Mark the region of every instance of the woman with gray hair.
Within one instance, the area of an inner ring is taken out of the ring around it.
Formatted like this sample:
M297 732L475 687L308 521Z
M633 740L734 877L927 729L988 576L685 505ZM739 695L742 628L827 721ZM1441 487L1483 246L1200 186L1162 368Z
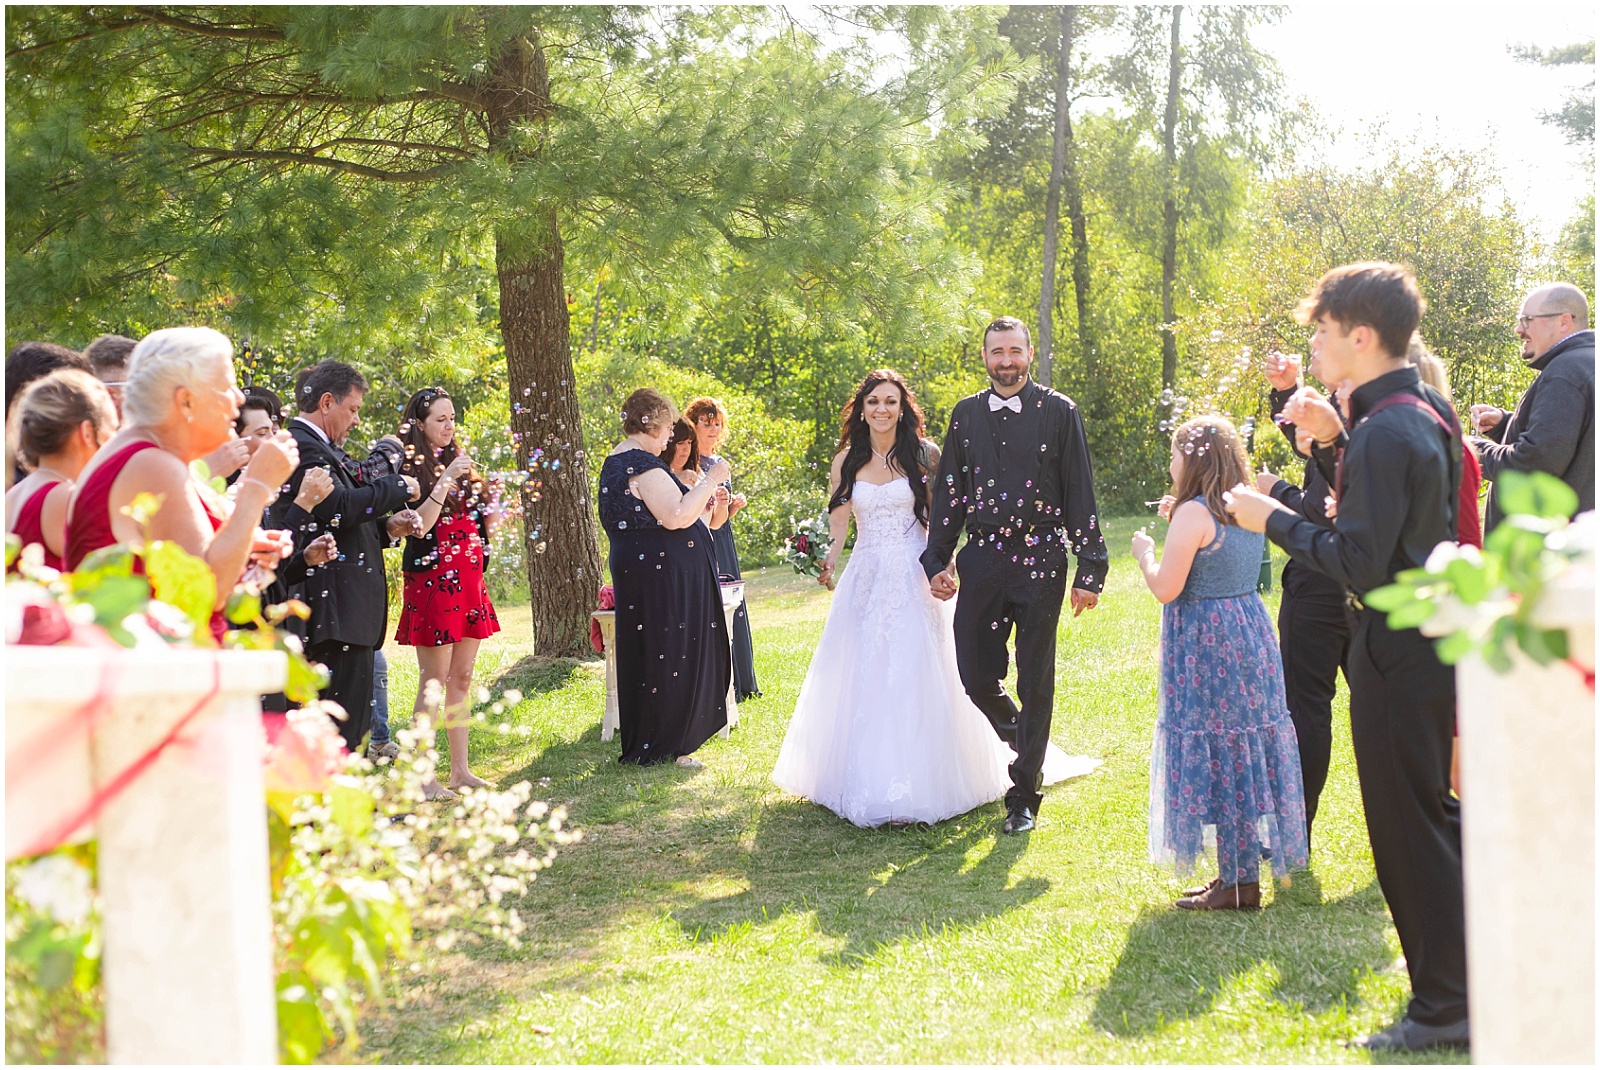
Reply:
M124 426L83 469L69 505L64 559L67 569L74 569L94 550L114 544L171 541L208 564L216 580L217 591L211 628L217 640L225 628L220 611L248 565L255 561L272 569L293 546L288 532L263 533L258 526L261 515L298 464L298 451L289 433L280 431L257 447L242 477L234 506L192 476L188 466L233 436L242 396L235 383L231 342L219 332L202 326L158 329L140 341L130 357L123 404ZM159 496L162 505L142 523L123 512L141 492Z

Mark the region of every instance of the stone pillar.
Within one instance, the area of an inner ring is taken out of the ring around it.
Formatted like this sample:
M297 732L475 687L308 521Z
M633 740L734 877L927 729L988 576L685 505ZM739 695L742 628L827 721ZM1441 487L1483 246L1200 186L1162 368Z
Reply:
M612 740L619 726L618 688L615 643L615 610L596 610L590 615L600 626L604 648L606 687L605 705L602 718L601 735L602 742Z
M744 581L726 581L720 584L721 599L725 621L725 635L730 645L730 677L726 700L727 722L719 734L724 739L729 738L731 729L738 726L739 721L736 680L731 670L732 648L735 613L744 600Z
M259 695L280 689L286 672L283 654L185 649L109 651L62 647L9 649L6 687L9 754L13 718L26 722L15 738L36 738L38 728L71 721L98 693L109 699L99 717L84 720L67 745L85 753L93 784L72 786L78 797L68 803L44 790L11 790L15 771L8 761L7 853L26 849L28 832L58 826L62 811L81 812L85 788L110 795L94 821L103 922L103 978L110 1063L277 1063L277 1046L266 819L262 774L264 748Z
M1513 672L1500 676L1475 657L1457 666L1469 990L1473 1059L1479 1063L1593 1063L1595 1059L1595 698L1583 674L1594 669L1594 588L1592 571L1576 570L1540 603L1540 624L1567 628L1573 664L1538 666L1517 651Z

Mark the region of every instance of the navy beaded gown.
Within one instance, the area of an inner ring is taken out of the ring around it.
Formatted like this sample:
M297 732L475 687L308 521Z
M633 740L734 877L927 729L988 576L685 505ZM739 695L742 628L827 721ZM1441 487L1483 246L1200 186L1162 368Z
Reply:
M664 461L640 449L607 456L600 473L599 516L610 542L609 560L615 597L619 728L622 746L621 762L644 765L667 761L692 753L727 724L726 698L731 674L730 646L723 618L714 551L708 527L701 521L677 531L662 527L628 482L653 468L671 473Z
M733 615L732 645L736 697L739 702L761 695L754 669L753 643L746 602L742 600ZM711 531L720 581L741 580L742 575L734 532L734 522L731 518L719 528ZM700 458L700 466L703 473L708 471L720 458L713 454ZM731 489L731 481L723 485Z

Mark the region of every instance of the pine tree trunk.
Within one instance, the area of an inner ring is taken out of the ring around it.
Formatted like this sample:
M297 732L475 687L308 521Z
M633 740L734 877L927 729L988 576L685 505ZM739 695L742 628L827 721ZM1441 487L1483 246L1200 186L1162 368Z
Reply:
M1066 129L1069 123L1070 89L1070 53L1073 10L1069 5L1059 8L1061 29L1057 62L1051 169L1047 191L1042 258L1041 289L1038 317L1038 342L1033 372L1035 380L1046 387L1052 384L1054 356L1054 321L1057 268L1059 252L1059 215L1066 161Z
M1085 214L1069 100L1068 106L1061 109L1059 114L1064 132L1063 182L1062 189L1072 234L1072 274L1076 307L1079 348L1085 377L1092 377L1096 370L1095 342L1089 313L1090 297L1090 255ZM1070 60L1074 31L1075 7L1066 5L1062 9L1062 46L1064 58Z
M1169 81L1166 105L1163 146L1165 167L1162 263L1162 379L1164 387L1171 387L1176 381L1178 358L1176 335L1175 289L1178 221L1176 135L1181 68L1179 55L1181 6L1173 5L1172 12Z
M572 656L586 654L589 617L602 576L570 344L570 326L563 271L564 251L555 207L530 206L514 224L503 227L497 236L496 253L502 335L506 354L512 430L519 470L527 474L520 491L525 533L524 557L530 593L535 654L542 656ZM551 107L548 71L538 41L518 37L492 61L487 94L491 148L502 148L516 125L545 118Z
M1095 374L1096 355L1089 313L1090 295L1090 256L1075 140L1068 97L1066 105L1057 107L1064 143L1062 192L1072 233L1072 273L1077 319L1077 334L1085 379ZM1070 62L1074 38L1076 6L1063 6L1061 11L1063 70L1060 83L1065 88L1069 83L1066 64Z

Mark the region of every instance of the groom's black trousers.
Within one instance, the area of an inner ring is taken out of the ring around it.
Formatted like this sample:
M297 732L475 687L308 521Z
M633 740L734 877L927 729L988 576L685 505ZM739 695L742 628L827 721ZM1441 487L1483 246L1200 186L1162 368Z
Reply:
M1413 993L1407 1016L1424 1025L1452 1025L1467 1017L1467 983L1459 801L1450 794L1449 771L1456 698L1454 670L1439 661L1433 642L1415 629L1390 631L1383 613L1365 608L1357 612L1349 659L1352 741L1376 873L1393 918L1408 967Z
M989 720L1002 740L1013 746L1018 756L1008 769L1014 786L1006 794L1007 807L1022 804L1037 813L1041 802L1041 773L1049 738L1053 708L1057 627L1068 580L1066 549L1055 542L1005 551L970 538L955 559L960 587L954 622L958 668L966 693ZM1014 627L1016 632L1017 687L1020 709L1003 688L1009 665L1007 644Z

